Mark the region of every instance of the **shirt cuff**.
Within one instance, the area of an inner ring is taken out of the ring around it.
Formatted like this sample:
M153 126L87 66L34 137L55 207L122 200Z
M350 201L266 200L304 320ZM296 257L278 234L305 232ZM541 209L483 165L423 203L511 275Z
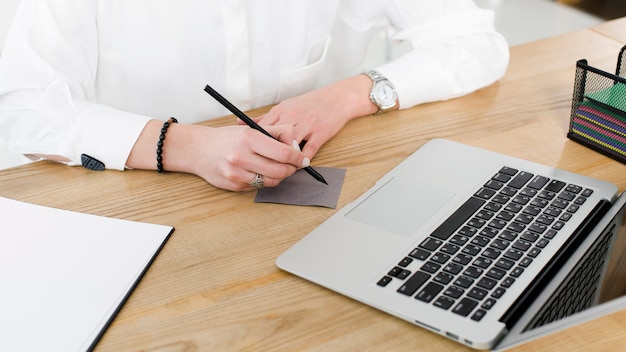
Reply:
M81 113L83 117L77 129L77 136L72 164L80 165L81 154L86 154L104 163L107 169L124 170L127 159L139 136L151 118L146 116L123 111L103 105L86 104L82 109Z

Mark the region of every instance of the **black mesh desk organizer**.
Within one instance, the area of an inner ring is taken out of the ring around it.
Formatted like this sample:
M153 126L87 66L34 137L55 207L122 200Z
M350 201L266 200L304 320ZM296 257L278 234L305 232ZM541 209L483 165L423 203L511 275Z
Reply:
M620 51L617 62L617 66L615 74L608 73L588 65L585 59L577 61L570 122L568 138L626 164L626 59L624 55L626 45Z

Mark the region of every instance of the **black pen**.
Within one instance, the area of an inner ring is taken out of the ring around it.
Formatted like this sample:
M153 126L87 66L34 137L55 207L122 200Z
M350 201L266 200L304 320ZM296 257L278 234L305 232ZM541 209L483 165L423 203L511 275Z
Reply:
M204 90L230 111L250 127L276 140L276 138L274 137L265 130L235 106L227 100L211 87L207 84ZM310 166L303 169L312 176L318 181L328 185L327 181L323 178L324 177L311 167Z

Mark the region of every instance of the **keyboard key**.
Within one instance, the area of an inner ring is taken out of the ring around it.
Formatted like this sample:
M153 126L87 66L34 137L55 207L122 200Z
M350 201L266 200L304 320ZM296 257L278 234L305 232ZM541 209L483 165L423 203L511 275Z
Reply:
M519 239L519 240L515 242L512 248L522 251L524 251L524 252L530 248L532 244L530 242L523 239Z
M404 269L406 270L402 270L396 277L401 280L403 280L407 278L411 273L411 271Z
M462 316L468 316L471 312L478 304L478 302L469 298L464 298L453 308L453 312Z
M536 241L539 237L539 234L533 232L527 231L520 236L521 239L528 241L532 243Z
M515 281L515 278L508 276L506 279L502 281L501 286L504 288L510 288Z
M429 273L434 273L438 271L441 267L441 265L431 261L427 261L421 268L421 270L422 270Z
M528 204L530 202L531 198L523 195L519 195L515 197L514 197L512 201L517 204L524 205Z
M566 190L566 191L577 194L580 193L582 191L582 187L576 185L571 184L567 185Z
M510 203L505 207L505 211L500 212L497 217L497 219L505 221L509 221L514 218L515 214L521 210L522 206L518 204Z
M545 248L549 242L549 240L545 238L541 238L536 244L537 247L540 248Z
M488 188L481 188L479 191L474 194L474 196L479 198L487 200L491 198L496 192L495 190Z
M403 267L407 267L413 260L413 259L409 257L406 257L398 263L398 266Z
M425 260L430 256L431 252L425 250L420 248L416 248L408 255L411 257L420 260Z
M516 169L505 166L500 169L499 173L504 174L509 176L513 176L519 171Z
M512 261L508 259L504 258L499 258L495 264L495 266L496 266L502 269L507 270L511 269L515 263Z
M460 276L455 280L454 285L467 289L468 288L473 284L474 280L471 279L471 278L463 276Z
M445 290L443 294L445 295L456 299L461 297L464 293L465 292L462 288L452 285Z
M397 291L398 292L406 295L411 296L432 276L422 271L418 271L412 275Z
M490 242L489 238L486 238L482 236L477 236L472 239L471 243L478 246L482 247L486 246Z
M556 235L558 232L556 230L550 229L544 235L545 238L549 239L553 239Z
M544 191L539 192L538 196L539 198L543 198L545 200L551 200L557 195L553 192L547 191L544 190ZM538 205L540 204L535 204Z
M514 240L517 236L517 234L513 232L506 230L504 230L499 236L499 238L506 240L510 242Z
M454 235L450 240L450 242L454 244L454 245L461 246L468 242L469 241L469 237L460 235Z
M494 291L491 295L491 297L496 298L501 298L504 293L506 293L506 289L502 287L500 287L495 290Z
M472 244L468 245L462 250L463 253L468 255L473 256L477 255L481 250L481 247L474 245L470 245Z
M516 261L522 257L523 256L523 252L520 251L512 248L507 251L504 256L509 259Z
M453 280L454 276L446 272L442 272L444 271L440 272L432 279L436 282L441 283L439 284L445 285L449 283Z
M480 268L474 266L470 266L464 271L464 275L468 276L472 278L477 278L482 274L484 270Z
M528 257L526 257L518 264L522 267L527 267L532 263L533 259Z
M454 303L455 301L452 299L448 297L444 296L440 296L433 304L435 306L441 308L445 310L449 309Z
M566 201L571 201L575 199L576 195L576 194L570 192L564 191L558 195L559 200L560 199L562 199Z
M465 265L469 263L472 259L472 256L471 256L464 254L458 254L453 260L454 262L459 264L461 265Z
M495 190L499 190L504 186L504 182L492 179L493 180L489 180L484 186L484 187Z
M524 209L524 213L529 215L534 216L538 215L541 211L542 208L531 204L531 205L526 206Z
M507 183L511 178L511 176L503 173L498 173L491 178L494 180L499 181L503 183Z
M486 314L487 313L486 310L482 309L478 309L471 317L471 319L478 322L482 320L482 319Z
M510 214L500 214L499 217L500 218L507 220L509 220L513 218L515 213L518 213L523 207L522 205L515 203L509 203L503 208Z
M556 180L552 180L545 188L545 190L557 193L561 191L566 184L564 182Z
M504 187L501 191L500 189L500 194L511 197L517 193L517 190L513 188L509 187Z
M496 239L492 241L491 246L497 249L502 250L506 249L509 246L510 242L502 239Z
M486 201L475 197L471 197L462 205L430 235L440 239L447 239L468 219L483 205L484 205Z
M523 171L519 173L508 183L508 187L512 187L517 189L521 189L534 175L531 173L525 172Z
M484 269L488 268L492 263L493 262L491 259L483 257L480 257L478 258L471 264L478 267Z
M510 275L513 277L517 278L524 272L524 268L520 267L517 267L511 271Z
M426 249L430 251L434 251L440 247L443 243L444 242L440 240L435 238L429 237L418 246L425 249Z
M491 202L484 206L484 209L494 212L495 212L499 211L502 207L502 204Z
M535 258L541 253L541 249L536 247L535 247L529 251L528 254L529 257Z
M566 209L569 204L569 202L560 199L556 199L549 205L562 209Z
M492 298L487 298L489 299L485 300L481 306L481 308L486 309L490 309L494 306L497 301L496 299Z
M450 255L443 253L439 252L434 255L431 258L432 261L437 263L440 264L445 264L451 257Z
M389 276L384 276L384 277L380 279L377 283L378 286L384 287L388 285L393 279Z
M487 290L491 290L493 288L497 285L497 281L496 280L485 277L483 277L478 281L477 286L478 286Z
M540 176L539 175L532 179L532 181L527 186L537 190L542 189L550 179L546 177Z
M490 259L496 259L501 253L502 252L498 249L492 247L488 247L483 251L482 255Z
M436 296L443 288L443 286L439 284L433 282L429 282L416 296L415 298L424 302L428 303L432 301Z
M403 269L399 267L394 267L394 268L390 270L387 274L387 275L395 277L399 275L399 274Z
M500 280L501 279L506 275L506 271L500 268L496 267L492 267L487 271L486 276L490 277L496 280Z
M463 266L458 264L453 263L449 263L444 267L444 271L448 272L454 275L458 274L459 273L463 270Z
M454 254L459 251L460 247L461 246L451 243L447 243L443 245L441 249L441 252L446 253L451 255ZM460 236L458 237L462 237L464 236ZM453 242L452 239L451 242ZM459 235L454 235L457 236Z
M530 188L525 188L520 191L520 195L522 195L530 198L534 197L537 193L537 190Z
M543 234L547 229L547 226L543 224L539 223L535 222L537 223L533 223L528 229L539 234Z
M488 292L488 291L485 290L477 287L474 287L469 291L467 296L471 298L473 298L479 301L480 301L487 296Z
M492 227L488 227L481 230L480 235L491 238L494 238L499 232L499 230Z

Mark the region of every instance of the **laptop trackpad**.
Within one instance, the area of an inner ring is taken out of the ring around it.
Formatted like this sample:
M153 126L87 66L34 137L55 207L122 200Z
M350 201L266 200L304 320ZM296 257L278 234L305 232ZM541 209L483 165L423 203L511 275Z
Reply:
M348 213L347 217L402 236L408 236L415 232L418 228L454 196L453 192L440 189L411 180L394 177Z

